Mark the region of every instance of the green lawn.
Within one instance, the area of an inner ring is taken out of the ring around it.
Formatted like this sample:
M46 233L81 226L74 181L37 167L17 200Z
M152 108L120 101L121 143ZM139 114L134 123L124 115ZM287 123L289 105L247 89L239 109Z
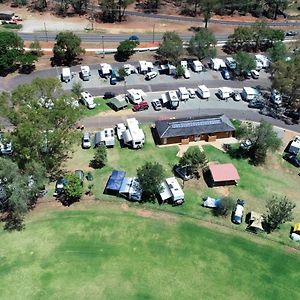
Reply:
M3 31L17 31L21 29L22 27L22 25L20 24L1 24L0 27L0 32Z
M132 208L122 209L119 204L107 203L81 204L65 209L50 208L37 211L27 217L26 230L19 232L0 232L1 245L0 276L1 280L0 291L0 299L40 300L45 299L174 299L251 299L293 300L299 299L300 289L298 284L300 277L298 253L289 252L282 246L275 244L254 243L252 235L241 237L222 232L217 228L209 229L188 218L168 216L149 211L148 217L142 217L139 209Z
M96 102L96 106L94 109L90 109L84 108L83 112L83 116L86 117L88 117L96 115L101 112L103 112L110 111L111 109L107 104L108 100L106 100L101 97L95 97L94 100L95 104Z

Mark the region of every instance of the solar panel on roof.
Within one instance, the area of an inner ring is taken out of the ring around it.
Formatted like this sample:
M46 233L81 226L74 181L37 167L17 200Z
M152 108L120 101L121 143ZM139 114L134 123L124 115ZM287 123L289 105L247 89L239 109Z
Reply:
M214 125L218 125L222 123L221 119L217 118L219 119L211 119L203 120L191 121L175 122L170 124L170 127L174 129L180 128L184 128L200 126Z

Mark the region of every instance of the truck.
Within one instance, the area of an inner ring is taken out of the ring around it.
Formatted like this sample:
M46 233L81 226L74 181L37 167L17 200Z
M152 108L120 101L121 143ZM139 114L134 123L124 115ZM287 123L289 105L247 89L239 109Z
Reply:
M139 126L139 122L134 118L130 118L126 120L127 129L123 132L122 133L122 139L125 145L132 147L134 149L139 149L143 147L145 142L145 136L143 131Z
M244 87L242 91L241 95L244 101L248 101L246 102L253 100L258 97L260 93L259 92L257 89L250 87Z
M199 85L197 88L197 92L202 99L208 99L210 96L210 90L204 85Z
M187 101L189 98L189 93L187 89L188 88L183 87L179 87L178 90L179 97L181 101Z
M176 91L168 91L166 94L168 101L170 109L177 109L179 106L179 99L177 94Z
M68 67L64 67L66 68L62 68L61 79L62 82L67 82L71 81L72 77L70 68Z
M81 66L81 68L80 75L83 81L87 81L89 80L91 75L90 71L90 67L88 66Z
M193 60L191 63L191 69L195 72L201 72L203 69L203 64L198 60Z
M85 91L81 93L81 100L82 102L87 108L92 109L96 107L96 104L94 102L94 98L90 93Z

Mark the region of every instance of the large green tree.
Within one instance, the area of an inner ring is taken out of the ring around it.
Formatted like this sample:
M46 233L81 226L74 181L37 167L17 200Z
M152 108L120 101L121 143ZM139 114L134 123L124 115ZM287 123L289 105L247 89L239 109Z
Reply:
M213 32L207 29L201 29L190 39L188 49L189 54L195 56L199 59L210 58L212 58L216 56L216 50L215 46L217 42Z
M95 168L101 168L105 166L107 162L107 150L105 145L104 144L100 144L99 146L95 148L94 156L92 162L91 160L91 165Z
M241 75L243 71L249 71L253 69L255 69L256 65L254 58L248 53L243 51L239 51L234 55L233 56L237 64L236 71L239 75Z
M64 31L66 32L61 32L55 37L56 42L53 48L54 60L64 64L69 64L73 61L81 54L85 52L85 51L81 46L81 41L80 37L75 34L74 33L69 31Z
M171 62L176 64L180 59L180 57L183 53L183 42L180 37L176 32L172 31L173 32L165 32L162 38L162 41L157 52L164 59L171 61Z
M99 0L99 4L102 12L102 18L103 22L115 23L113 22L115 22L117 18L118 8L117 2L114 0Z
M63 198L64 204L69 205L77 201L79 201L83 194L84 190L79 177L75 174L73 173L69 173L65 175L66 182L67 182L65 187L64 188L64 193Z
M281 41L274 43L274 45L270 48L269 48L267 52L269 57L273 63L284 60L286 58L287 54L287 50L286 45L282 42Z
M127 60L130 56L134 54L134 49L138 44L138 42L129 40L124 40L123 42L122 40L118 46L117 51L117 56L123 60Z
M161 184L164 178L164 172L163 168L159 163L155 162L146 162L143 166L137 169L137 177L140 184L141 188L143 191L143 196L145 201L154 201L155 197L155 195L161 191Z

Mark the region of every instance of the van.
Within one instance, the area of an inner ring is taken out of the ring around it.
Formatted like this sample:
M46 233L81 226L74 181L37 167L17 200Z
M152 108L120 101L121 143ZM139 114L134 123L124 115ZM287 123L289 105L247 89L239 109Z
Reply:
M71 77L72 79L70 68L67 67L62 69L61 77L61 81L63 82L67 82L71 81Z
M83 81L87 81L89 80L91 75L89 66L81 66L81 70L80 75Z

